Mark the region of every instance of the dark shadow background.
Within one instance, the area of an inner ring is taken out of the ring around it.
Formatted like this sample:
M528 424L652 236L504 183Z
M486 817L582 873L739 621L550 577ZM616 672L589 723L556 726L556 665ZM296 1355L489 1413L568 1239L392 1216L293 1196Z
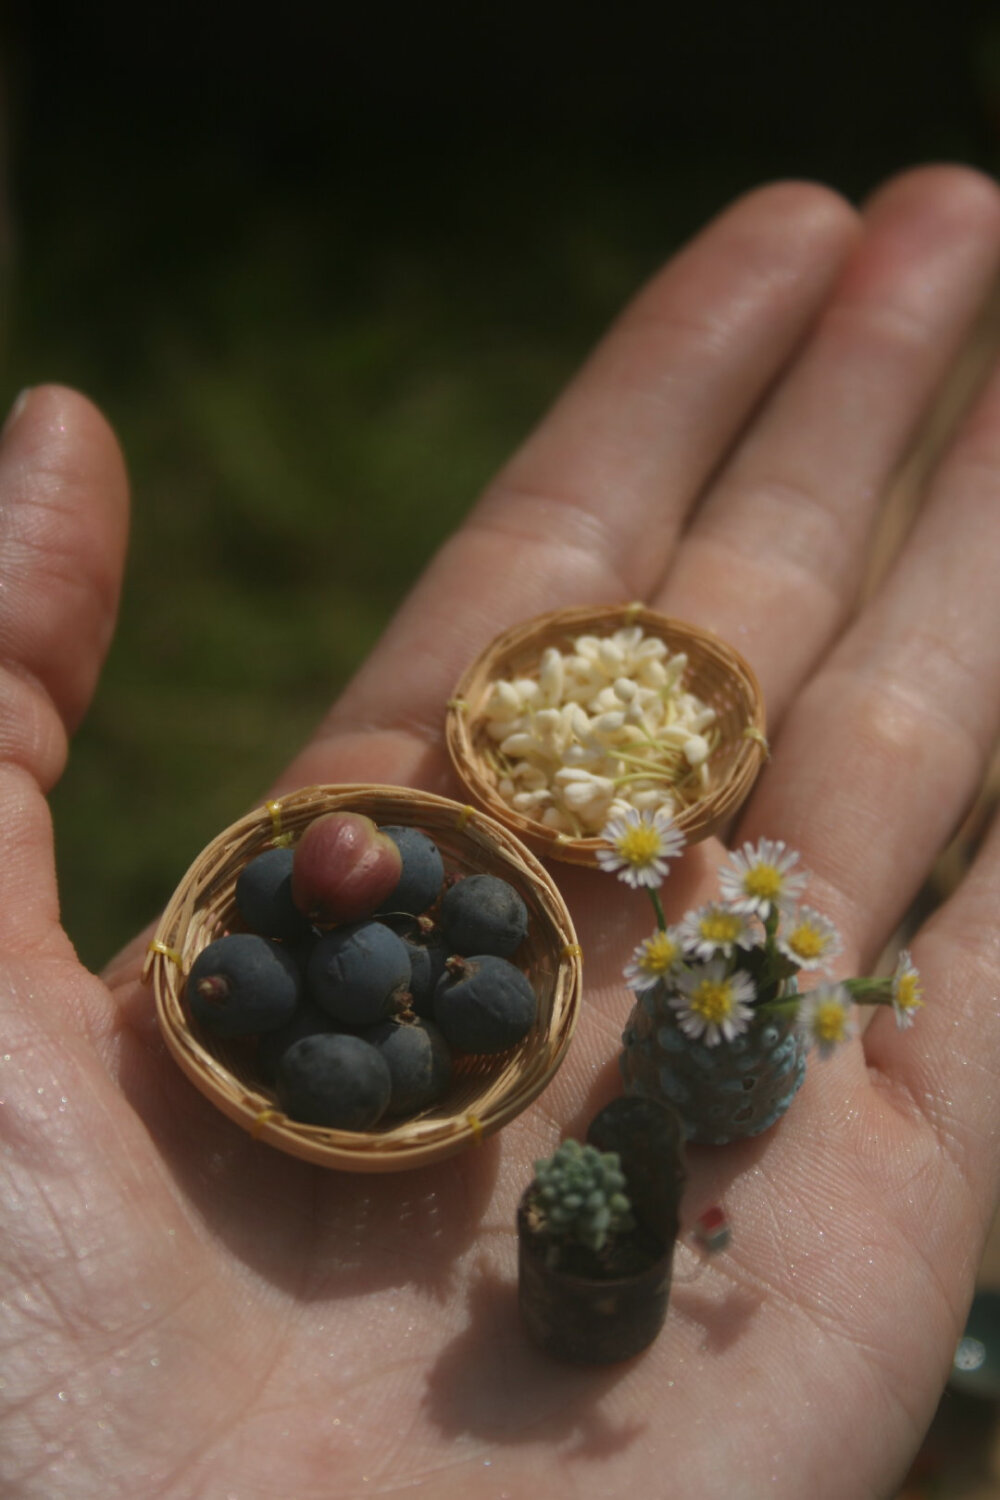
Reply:
M8 8L3 25L7 104L6 363L9 393L51 378L78 385L102 404L121 435L133 476L136 515L119 642L55 803L66 921L85 961L97 966L159 907L202 844L253 802L362 657L411 580L493 470L536 419L629 293L686 237L737 193L777 175L822 178L857 199L893 169L944 156L994 167L1000 117L1000 30L990 7L968 4L695 6L276 6L254 21L245 7L52 4Z

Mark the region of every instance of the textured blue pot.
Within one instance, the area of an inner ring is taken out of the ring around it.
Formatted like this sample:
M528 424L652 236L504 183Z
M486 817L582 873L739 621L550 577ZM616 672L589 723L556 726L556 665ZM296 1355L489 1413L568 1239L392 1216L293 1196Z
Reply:
M758 1135L775 1123L790 1105L805 1076L807 1044L795 1031L794 1019L760 1017L740 1037L709 1047L684 1036L668 1003L668 992L661 983L638 996L625 1028L620 1063L626 1094L645 1096L673 1105L682 1118L687 1141L715 1145Z

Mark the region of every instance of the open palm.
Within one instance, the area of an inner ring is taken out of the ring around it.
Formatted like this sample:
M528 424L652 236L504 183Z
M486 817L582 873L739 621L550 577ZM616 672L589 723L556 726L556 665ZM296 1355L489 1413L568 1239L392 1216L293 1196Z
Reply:
M963 1319L996 1191L1000 1124L996 971L1000 836L989 836L965 882L913 943L929 1003L905 1034L881 1011L863 1037L810 1073L788 1117L755 1142L690 1150L686 1217L723 1198L735 1230L732 1248L694 1278L695 1256L682 1248L667 1326L646 1354L620 1367L576 1370L550 1362L524 1342L515 1317L513 1208L534 1162L617 1090L614 1061L629 1002L620 965L651 924L644 906L604 874L557 869L585 951L584 1010L569 1057L548 1092L500 1135L444 1165L381 1178L326 1172L255 1143L206 1103L172 1064L157 1034L138 941L100 981L80 967L59 924L46 793L61 769L66 735L87 704L111 628L125 531L125 481L114 438L82 396L41 387L16 412L0 442L0 1150L2 1493L19 1499L334 1500L357 1496L654 1496L856 1500L889 1494L930 1420ZM938 469L921 514L876 598L858 609L858 585L877 508L991 286L1000 256L1000 193L963 168L928 168L893 181L859 213L819 186L778 184L736 203L644 290L417 585L369 662L274 790L333 780L404 783L455 794L442 751L443 705L468 658L504 626L552 607L636 599L719 632L754 664L767 698L773 755L735 835L785 839L812 874L808 898L842 929L845 974L871 966L983 778L1000 705L1000 374L988 381ZM664 890L674 916L713 893L717 844L690 850Z

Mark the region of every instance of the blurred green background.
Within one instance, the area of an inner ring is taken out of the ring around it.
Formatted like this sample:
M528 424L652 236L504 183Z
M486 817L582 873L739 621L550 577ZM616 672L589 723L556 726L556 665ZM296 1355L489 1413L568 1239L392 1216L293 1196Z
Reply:
M56 3L6 13L8 392L45 379L74 383L102 405L122 438L134 485L134 522L121 625L100 690L54 802L66 924L84 959L96 967L157 910L202 844L254 802L360 661L418 570L506 454L533 424L618 307L676 246L736 193L776 175L821 177L855 198L906 163L945 155L991 166L997 149L996 28L986 8L910 6L900 13L850 3L824 19L801 5L703 6L699 13L603 7L281 7L260 27L241 6L84 6Z

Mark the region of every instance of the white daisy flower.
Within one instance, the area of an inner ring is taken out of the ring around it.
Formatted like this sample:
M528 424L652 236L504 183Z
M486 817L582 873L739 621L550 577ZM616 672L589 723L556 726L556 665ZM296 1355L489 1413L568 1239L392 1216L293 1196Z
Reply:
M798 852L786 848L784 842L761 838L755 848L747 841L742 850L729 852L730 868L723 866L719 873L720 892L724 900L738 910L767 920L773 910L787 909L797 900L807 880L803 872L791 873L799 858Z
M842 950L842 941L838 930L828 918L804 904L783 914L776 941L778 949L802 970L823 968L829 960Z
M627 985L637 993L650 988L674 969L682 961L684 954L683 946L677 927L671 927L664 930L658 930L652 936L645 939L634 949L630 962L625 966L624 975Z
M688 954L703 959L710 959L718 954L728 958L736 948L747 950L753 947L757 941L759 934L752 920L747 914L718 902L710 902L687 914L680 925L680 932Z
M728 975L725 960L712 960L678 976L676 982L680 993L669 998L669 1004L677 1013L678 1026L691 1039L703 1041L706 1046L714 1046L724 1039L729 1042L746 1030L753 1015L754 986L750 976L740 970Z
M657 888L668 874L667 860L677 857L685 845L684 835L675 825L672 815L662 810L642 811L633 808L623 815L610 819L600 835L611 847L597 850L598 865L606 871L614 874L634 888L644 887Z
M838 1046L852 1038L857 1030L853 1003L847 989L840 983L820 986L802 996L798 1011L798 1024L811 1043L815 1044L822 1058L828 1057Z
M898 1028L903 1029L910 1027L915 1019L915 1011L923 1006L923 989L919 972L913 964L909 950L904 949L900 952L892 980L892 1001Z

